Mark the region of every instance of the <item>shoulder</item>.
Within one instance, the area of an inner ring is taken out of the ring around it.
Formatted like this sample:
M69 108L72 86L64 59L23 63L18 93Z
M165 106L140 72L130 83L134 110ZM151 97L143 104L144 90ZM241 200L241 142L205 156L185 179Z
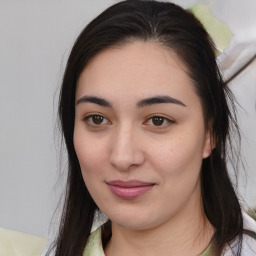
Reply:
M256 255L256 238L254 238L248 235L244 234L243 236L242 247L241 255L244 256L249 256ZM245 213L243 213L243 215L244 229L255 232L256 235L256 222L250 216ZM236 251L237 249L237 240L233 242L233 244L224 251L223 256L234 256L233 251Z
M105 256L104 251L102 246L101 231L102 227L100 226L94 231L90 235L83 253L83 256ZM54 243L54 241L49 241L45 248L41 254L40 256L55 256L55 249L53 245Z
M85 249L83 253L83 256L105 256L102 245L101 234L101 226L91 233L91 234L86 245ZM51 248L52 242L49 242L42 253L41 256L54 256L55 254L55 253L54 249ZM50 254L49 252L50 250Z
M45 247L43 251L40 256L55 256L55 251L53 247L52 248L53 241L49 241Z
M243 244L242 251L242 255L247 256L247 255L249 256L256 255L256 237L254 238L250 237L252 236L244 235L243 238ZM251 231L253 231L256 235L256 221L249 216L248 214L244 213L243 212L244 228Z
M27 256L40 255L40 254L43 250L43 249L47 242L47 239L40 237L16 231L5 229L0 228L0 255L4 255L13 256L18 255L23 256Z
M250 217L247 213L243 212L243 218L244 224L244 228L252 231L256 232L256 221Z

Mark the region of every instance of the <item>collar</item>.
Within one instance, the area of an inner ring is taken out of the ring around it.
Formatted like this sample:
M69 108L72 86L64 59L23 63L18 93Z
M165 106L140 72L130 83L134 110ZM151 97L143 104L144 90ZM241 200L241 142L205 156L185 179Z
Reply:
M104 251L102 246L101 231L101 226L100 226L93 232L91 234L88 240L87 244L83 253L83 256L105 256ZM211 256L210 251L211 243L210 246L201 254L198 256Z
M92 232L88 240L87 244L83 253L83 256L105 256L104 251L102 246L101 233L101 227L99 227L93 232Z

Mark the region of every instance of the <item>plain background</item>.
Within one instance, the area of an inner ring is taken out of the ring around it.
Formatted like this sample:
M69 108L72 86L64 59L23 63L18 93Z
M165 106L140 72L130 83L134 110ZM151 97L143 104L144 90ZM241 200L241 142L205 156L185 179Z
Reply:
M56 113L59 89L67 57L74 41L84 26L94 17L116 1L110 0L71 0L0 0L0 156L0 227L12 229L47 237L50 223L53 222L53 228L56 218L52 219L62 188L62 182L57 183L61 171L65 171L66 159L59 157L60 147L58 131L56 127ZM241 173L239 190L250 206L256 205L256 133L256 114L255 110L256 94L256 60L230 84L237 97L239 102L243 108L239 110L239 121L244 135L242 149L247 161L246 170L248 177L246 184L244 173ZM188 7L197 2L196 0L175 1ZM231 0L226 0L227 4Z

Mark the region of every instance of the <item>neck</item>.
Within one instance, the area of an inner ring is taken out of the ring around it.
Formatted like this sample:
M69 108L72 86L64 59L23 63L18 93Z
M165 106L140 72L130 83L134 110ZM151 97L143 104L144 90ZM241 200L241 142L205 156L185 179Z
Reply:
M153 256L160 255L167 256L181 256L188 255L193 256L200 255L208 246L214 234L214 229L207 219L203 210L202 203L198 203L195 211L187 211L187 208L175 215L169 220L156 227L143 230L131 230L112 222L112 236L105 249L106 256L115 256L119 255L128 256L142 255Z

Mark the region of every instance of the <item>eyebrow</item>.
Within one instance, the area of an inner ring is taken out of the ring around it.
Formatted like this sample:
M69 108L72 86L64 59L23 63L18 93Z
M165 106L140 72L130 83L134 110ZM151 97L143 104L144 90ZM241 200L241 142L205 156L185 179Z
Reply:
M79 104L88 102L96 104L101 106L108 107L112 107L111 103L110 103L106 100L105 99L93 96L85 96L81 97L81 98L77 100L76 104L78 105Z
M169 96L154 96L156 97L152 97L144 99L138 102L137 105L138 107L142 107L149 106L155 104L170 103L180 105L185 107L186 105L184 103L177 99Z
M140 108L153 105L156 104L170 103L175 104L182 106L186 106L184 103L177 99L169 96L164 96L156 96L144 99L139 101L136 105ZM87 102L96 104L101 106L108 107L112 108L112 104L106 100L105 99L94 96L84 96L77 100L76 104L86 103Z

